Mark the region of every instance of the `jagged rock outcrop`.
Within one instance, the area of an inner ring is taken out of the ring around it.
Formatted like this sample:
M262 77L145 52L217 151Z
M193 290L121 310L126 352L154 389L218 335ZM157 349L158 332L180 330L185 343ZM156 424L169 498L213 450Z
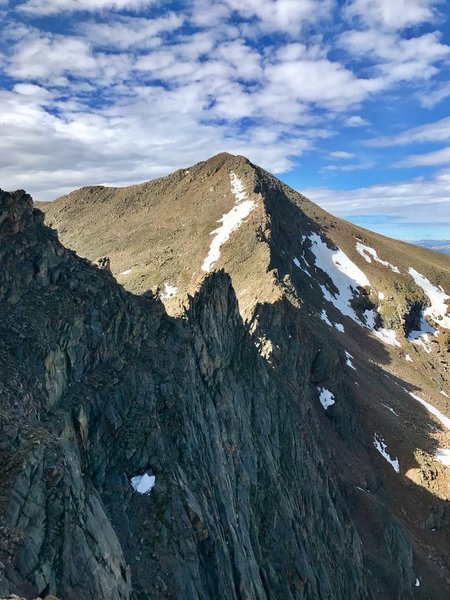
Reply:
M411 598L416 594L416 562L433 598L445 598L446 556L425 558L426 542L391 503L400 488L373 465L373 441L364 427L365 407L358 404L339 344L302 307L289 281L273 302L257 303L248 322L244 324L230 276L221 270L206 275L195 295L189 296L182 316L170 317L156 295L135 296L121 288L107 269L101 269L63 247L25 193L0 194L0 453L0 594L16 593L29 597L51 594L70 600L81 597L114 600L153 598L202 599L332 599ZM149 494L137 494L130 479L145 473L155 476L155 485ZM332 389L339 402L326 413L318 400L318 389ZM443 502L412 492L412 501L437 512ZM277 224L272 221L270 235L277 237ZM260 238L270 246L269 231ZM386 382L386 389L395 390L395 383ZM276 264L282 273L285 257Z
M297 588L312 598L338 587L342 596L367 597L360 543L335 482L330 480L320 448L314 442L315 419L307 399L294 403L269 375L267 363L260 357L243 326L229 279L222 273L212 275L190 305L186 321L168 319L157 300L132 297L115 284L111 277L60 247L53 232L45 229L28 196L3 196L9 205L2 226L2 265L10 265L20 255L22 270L31 273L22 284L2 276L2 355L7 351L2 396L3 495L4 516L2 542L4 556L3 589L31 593L59 592L64 598L87 597L109 598L152 597L266 597L270 594L295 598ZM131 476L151 468L157 477L153 495L138 497L129 485ZM298 378L308 380L308 355L297 368ZM342 544L356 549L349 554Z

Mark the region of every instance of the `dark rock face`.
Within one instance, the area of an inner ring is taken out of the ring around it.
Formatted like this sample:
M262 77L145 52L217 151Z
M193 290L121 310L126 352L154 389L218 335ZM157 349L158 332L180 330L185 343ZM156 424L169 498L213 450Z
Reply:
M386 589L389 597L412 598L414 582L411 547L406 532L386 513L380 520L380 547L391 564L392 574L365 555L363 536L353 515L353 492L343 482L329 437L334 426L350 448L361 436L343 401L331 416L322 412L315 387L330 382L350 398L334 346L317 336L289 302L260 306L250 327L244 327L229 278L222 271L211 275L191 302L184 318L169 318L157 297L131 295L118 286L107 269L100 270L61 246L25 193L0 194L0 507L2 515L0 543L0 596L14 592L31 597L53 594L66 600L85 598L116 600L153 598L204 599L367 599ZM151 470L157 483L149 495L137 495L130 483L131 478ZM255 346L261 338L271 339L272 351L264 358Z

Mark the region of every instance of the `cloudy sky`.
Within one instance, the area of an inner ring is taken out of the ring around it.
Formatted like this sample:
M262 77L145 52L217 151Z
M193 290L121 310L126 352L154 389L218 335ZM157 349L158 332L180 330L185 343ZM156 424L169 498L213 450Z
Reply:
M4 189L26 188L36 199L52 199L79 186L95 183L121 185L147 180L203 160L220 151L243 154L263 166L331 212L369 228L401 239L450 238L450 28L449 1L441 0L0 0L0 186Z

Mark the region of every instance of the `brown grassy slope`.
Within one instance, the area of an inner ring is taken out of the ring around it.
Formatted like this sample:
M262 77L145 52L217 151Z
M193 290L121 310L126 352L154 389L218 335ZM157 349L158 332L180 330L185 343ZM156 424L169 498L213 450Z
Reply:
M235 233L221 254L226 258L216 264L217 269L227 263L227 271L244 271L253 275L256 268L255 259L262 259L266 267L269 260L265 248L258 248L263 236L256 237L254 232L268 230L267 211L258 192L258 179L262 177L270 181L276 192L283 191L287 198L298 206L310 222L316 225L328 238L348 252L352 260L370 269L379 265L368 266L354 249L356 239L360 238L368 245L378 249L380 257L399 266L403 272L414 263L437 283L448 282L450 260L447 256L387 238L350 224L327 213L301 195L260 169L255 168L246 158L223 153L187 169L181 169L167 177L124 188L109 188L98 186L82 188L49 203L37 203L47 216L46 221L57 229L62 241L81 255L93 260L105 255L110 256L112 272L127 289L139 293L151 287L162 286L167 282L183 289L191 289L202 275L201 265L208 252L213 230L217 228L217 221L233 206L234 198L231 192L229 173L234 170L244 183L248 194L258 205L247 220L245 226ZM250 257L254 260L250 266L244 264Z
M233 275L236 292L242 291L242 283L250 278L259 284L254 291L261 295L261 280L265 281L264 289L272 290L270 279L266 274L269 259L267 246L258 243L255 232L266 224L260 196L251 191L255 189L255 171L245 158L221 154L185 170L180 170L167 177L124 188L86 187L39 207L46 213L46 222L57 229L62 242L82 256L95 260L104 255L110 256L112 272L127 289L139 294L150 288L164 287L165 283L176 286L180 292L194 290L204 274L200 267L208 253L212 237L211 232L218 227L218 220L233 207L235 201L230 184L230 171L238 173L250 197L257 204L241 228L233 234L233 253L225 253L228 258L227 270ZM219 268L225 264L221 259L215 266Z

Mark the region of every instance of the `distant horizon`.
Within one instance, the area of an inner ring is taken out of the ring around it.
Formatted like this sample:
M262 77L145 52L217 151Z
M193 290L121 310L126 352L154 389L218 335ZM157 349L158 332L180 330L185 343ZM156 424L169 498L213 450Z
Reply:
M408 240L407 243L435 251L444 254L450 254L450 240Z

